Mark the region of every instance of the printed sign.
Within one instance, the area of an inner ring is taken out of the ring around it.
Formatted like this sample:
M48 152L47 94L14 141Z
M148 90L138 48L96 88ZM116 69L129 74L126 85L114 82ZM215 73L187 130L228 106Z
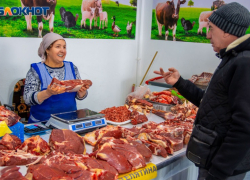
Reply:
M219 8L225 4L233 2L238 2L249 10L250 10L250 5L249 0L195 0L153 0L152 16L151 39L157 40L180 41L189 42L210 43L210 40L206 39L206 35L209 29L207 21L208 22L207 18L211 15L213 11ZM250 29L249 27L246 33L248 34L250 33Z
M42 37L47 33L52 32L57 33L67 38L77 38L100 39L135 39L137 4L137 0L4 0L0 0L0 37Z
M150 163L144 168L143 168L133 171L132 172L120 175L119 174L118 180L148 180L153 179L157 177L157 168L155 164L151 163Z

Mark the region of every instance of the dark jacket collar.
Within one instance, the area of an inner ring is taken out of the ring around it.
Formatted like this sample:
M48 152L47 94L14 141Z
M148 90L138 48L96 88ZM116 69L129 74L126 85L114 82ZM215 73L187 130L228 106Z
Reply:
M231 58L232 57L239 55L237 54L243 51L248 50L250 51L250 36L249 34L244 36L240 38L239 38L230 44L227 48L221 49L219 53L216 53L216 56L222 60L218 68L222 68Z

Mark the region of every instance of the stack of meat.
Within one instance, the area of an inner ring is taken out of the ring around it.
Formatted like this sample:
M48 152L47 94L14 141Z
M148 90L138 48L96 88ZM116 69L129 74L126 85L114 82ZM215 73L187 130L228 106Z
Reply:
M21 119L17 114L12 111L9 110L3 106L0 106L0 121L5 121L6 123L9 127L14 125Z
M126 105L128 109L135 110L141 113L145 114L150 113L150 112L153 108L153 104L147 101L146 100L133 98L132 96L128 96L126 101Z
M130 129L128 128L109 126L93 132L87 133L84 137L85 141L93 146L94 146L94 151L98 151L100 149L107 139L110 140L110 137L116 143L120 143L120 140L124 142L131 141L130 144L135 146L137 149L147 161L150 159L148 155L143 154L148 154L148 150L150 150L152 154L159 156L166 157L170 154L183 148L183 144L187 144L188 140L189 140L189 136L188 132L192 130L192 123L190 122L177 123L173 121L174 122L166 122L168 121L158 124L154 122L150 122L144 125L140 128L138 127L134 127ZM136 147L139 143L141 147ZM140 151L143 146L144 150Z
M115 122L122 122L126 121L131 120L131 123L134 125L142 123L148 121L148 117L147 119L146 115L141 115L135 110L132 111L132 112L125 106L121 106L119 107L115 107L107 108L101 111L100 113L105 115L106 120L112 121Z
M100 113L105 115L105 118L108 120L115 122L122 122L126 121L131 119L130 118L131 112L124 106L118 106L120 107L115 107L107 108L101 111Z
M81 79L69 80L59 81L58 79L54 78L53 78L50 84L51 88L58 88L58 92L59 91L65 92L63 91L70 92L75 92L79 90L82 86L83 86L87 87L86 86L90 87L92 85L92 81L88 80L79 80Z
M84 138L80 137L74 132L70 130L62 130L54 129L51 134L49 141L49 144L40 137L36 136L26 139L22 145L18 138L11 135L6 134L1 141L1 147L4 147L4 150L0 150L0 166L15 166L13 167L8 167L1 171L0 179L22 179L36 180L53 179L53 180L66 179L107 180L117 180L119 173L126 173L146 166L146 162L150 160L152 154L149 148L138 139L133 139L132 136L139 134L140 129L135 128L127 129L119 127L107 126L88 135ZM86 155L85 143L84 139L88 140L88 142L95 146L95 151L89 155ZM27 174L23 177L18 171L17 165L24 165L28 166ZM131 139L119 139L123 137L131 137Z
M165 91L157 92L153 92L149 94L146 94L144 97L149 100L152 101L165 104L180 104L182 103L180 99L177 97L172 95L170 91L169 91L163 90Z
M153 113L163 118L168 121L169 120L173 121L174 122L185 121L189 121L193 123L197 113L198 109L197 107L190 102L186 102L186 101L182 104L178 104L172 107L171 108L171 112L161 111L163 110L157 110L153 109L152 113Z

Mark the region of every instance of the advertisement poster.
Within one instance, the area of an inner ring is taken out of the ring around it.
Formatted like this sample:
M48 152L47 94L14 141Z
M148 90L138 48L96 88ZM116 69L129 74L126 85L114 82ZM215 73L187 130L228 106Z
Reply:
M238 1L232 0L168 0L170 1L162 0L153 0L152 19L151 35L151 39L158 40L162 40L191 42L206 43L210 43L210 41L206 38L206 34L208 30L207 22L207 18L212 14L212 11L217 9L223 5L232 2L237 2L241 4L249 10L250 10L250 0L236 0ZM163 22L162 19L163 19L162 14L168 17L168 21ZM177 15L173 15L176 8L177 10ZM250 27L246 33L250 33ZM168 7L166 11L163 7ZM174 21L175 23L170 24Z
M77 38L100 39L135 39L136 20L137 4L137 0L0 0L0 37L41 37L50 32L55 32L67 38Z

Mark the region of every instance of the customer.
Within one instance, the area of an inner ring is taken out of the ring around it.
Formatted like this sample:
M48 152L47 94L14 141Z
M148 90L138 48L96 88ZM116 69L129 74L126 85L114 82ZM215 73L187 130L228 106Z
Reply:
M244 35L250 24L250 15L248 10L238 3L234 2L221 7L209 17L209 26L210 30L207 36L211 43L214 50L222 61L217 68L206 91L202 91L189 81L182 78L177 70L173 68L169 68L169 72L165 72L162 68L154 73L162 75L167 83L172 85L177 88L180 93L199 108L196 118L194 127L187 149L187 157L199 167L199 180L221 180L230 179L234 180L243 179L246 172L250 170L250 77L250 35Z
M43 37L42 41L38 50L38 55L42 58L42 62L36 63L31 64L31 67L27 74L26 79L24 91L24 99L26 104L31 105L29 123L44 121L49 120L51 114L59 113L64 112L73 111L77 109L76 104L76 99L81 100L85 99L87 95L87 89L90 87L83 87L77 92L70 92L61 91L57 88L52 89L50 85L52 78L56 78L60 80L64 80L81 79L77 68L72 62L64 61L66 54L66 43L63 37L58 34L52 33L48 33Z

